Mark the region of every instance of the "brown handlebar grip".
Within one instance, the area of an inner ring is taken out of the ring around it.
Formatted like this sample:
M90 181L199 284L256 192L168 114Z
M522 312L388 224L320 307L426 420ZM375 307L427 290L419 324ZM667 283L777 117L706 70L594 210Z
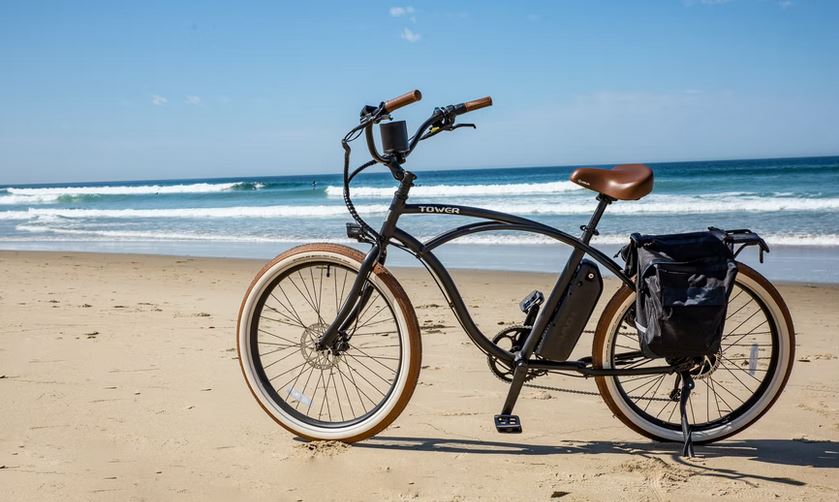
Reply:
M491 96L487 96L482 98L481 98L464 103L466 113L469 112L493 105Z
M422 99L422 93L418 90L414 90L384 102L384 109L387 114L400 108L418 101Z

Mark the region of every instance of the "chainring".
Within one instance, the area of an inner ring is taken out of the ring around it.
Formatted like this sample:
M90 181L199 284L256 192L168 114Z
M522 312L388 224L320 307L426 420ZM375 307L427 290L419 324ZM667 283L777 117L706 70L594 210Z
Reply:
M514 352L518 351L531 330L531 326L517 325L512 325L498 332L492 339L492 343L507 351ZM501 380L508 383L512 382L514 369L505 364L492 355L487 355L487 363L492 373ZM546 375L548 371L531 369L527 373L525 377L525 381L529 381L539 376Z

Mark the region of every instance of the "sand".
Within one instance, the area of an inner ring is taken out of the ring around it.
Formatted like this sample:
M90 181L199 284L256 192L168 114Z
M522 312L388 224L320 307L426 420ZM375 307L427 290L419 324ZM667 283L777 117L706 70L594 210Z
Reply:
M767 415L744 433L712 446L697 447L698 459L680 459L677 445L654 443L623 427L597 395L526 389L516 409L526 429L521 435L497 435L492 424L507 388L489 373L485 360L461 331L430 278L422 269L395 269L415 305L423 332L423 371L412 401L394 425L373 439L353 445L301 442L275 424L258 406L243 382L235 352L235 317L242 296L261 261L150 256L0 251L0 417L0 488L3 500L394 500L409 499L430 500L708 500L723 496L738 500L797 499L838 500L839 488L839 286L783 283L780 288L792 311L798 336L796 365L784 395ZM522 320L515 303L535 286L547 290L553 279L546 275L471 271L454 274L482 328L493 333L503 324ZM596 392L594 381L550 376L543 382L585 392ZM591 335L584 335L579 346L590 347Z

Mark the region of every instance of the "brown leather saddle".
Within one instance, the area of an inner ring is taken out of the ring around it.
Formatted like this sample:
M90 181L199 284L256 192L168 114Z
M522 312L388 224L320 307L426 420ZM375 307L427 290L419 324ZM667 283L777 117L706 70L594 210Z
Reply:
M626 164L616 166L611 169L585 168L578 168L570 175L570 180L579 185L618 200L637 200L652 192L654 180L653 172L649 167L643 164Z

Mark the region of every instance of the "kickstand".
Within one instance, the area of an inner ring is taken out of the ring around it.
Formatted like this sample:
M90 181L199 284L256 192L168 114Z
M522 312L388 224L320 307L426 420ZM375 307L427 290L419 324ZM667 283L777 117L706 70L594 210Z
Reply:
M681 419L681 423L684 441L683 446L682 456L690 458L694 456L694 452L690 425L688 421L686 406L692 389L694 388L694 382L689 372L685 371L680 373L682 384L681 391L679 397L679 404Z

